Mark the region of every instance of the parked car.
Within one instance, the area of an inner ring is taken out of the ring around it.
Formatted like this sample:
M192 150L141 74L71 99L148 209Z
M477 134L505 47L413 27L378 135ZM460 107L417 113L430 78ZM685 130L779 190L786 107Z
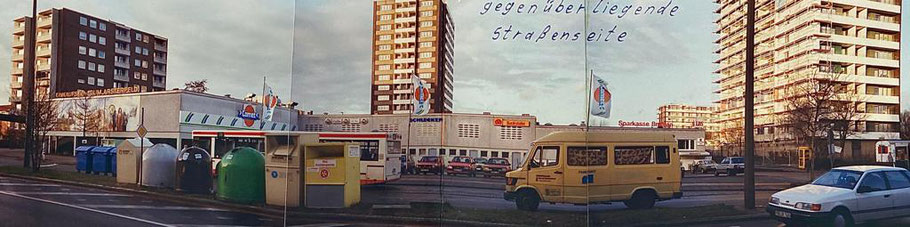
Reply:
M715 165L714 174L715 176L719 176L721 173L725 173L728 176L734 176L739 173L743 173L745 168L744 159L743 157L728 157L724 159L720 164Z
M473 158L465 156L457 156L453 157L446 169L446 174L451 175L464 174L470 176L475 176L476 174L474 170L474 163Z
M485 162L482 168L482 173L485 177L500 176L504 176L506 172L511 171L511 165L507 159L503 158L491 158Z
M443 173L444 165L443 158L438 156L424 156L418 161L417 166L417 172L425 175L431 173L439 175Z
M484 158L478 157L473 159L474 163L474 169L475 173L481 173L483 172L483 168L486 164L487 160L488 162L487 158Z
M716 168L717 163L713 160L707 159L703 160L696 160L692 167L691 166L691 171L694 173L708 173L713 172Z
M409 174L415 174L416 168L416 164L414 158L413 160L413 156L409 156L401 155L400 157L401 169L401 173L402 175Z
M851 226L855 224L876 220L910 216L910 173L907 169L883 166L851 166L835 168L809 184L774 193L771 197L766 211L780 221L792 225L806 224L824 226Z

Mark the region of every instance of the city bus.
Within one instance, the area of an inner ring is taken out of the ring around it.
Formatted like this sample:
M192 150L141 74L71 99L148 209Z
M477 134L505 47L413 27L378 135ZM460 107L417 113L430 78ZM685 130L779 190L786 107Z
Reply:
M910 140L888 140L884 141L878 141L875 146L876 147L875 154L876 162L891 165L897 167L902 167L906 168L910 167L910 158L908 158L908 151L910 151Z
M265 138L271 136L286 136L305 137L303 141L320 142L354 142L360 144L361 154L360 170L361 178L360 182L364 185L371 184L379 184L400 179L401 173L401 164L400 160L401 152L400 135L394 133L378 132L357 133L341 132L299 132L277 131L251 131L229 130L197 130L192 132L194 144L199 147L209 150L213 158L213 169L224 154L236 147L250 147L262 151L266 150Z

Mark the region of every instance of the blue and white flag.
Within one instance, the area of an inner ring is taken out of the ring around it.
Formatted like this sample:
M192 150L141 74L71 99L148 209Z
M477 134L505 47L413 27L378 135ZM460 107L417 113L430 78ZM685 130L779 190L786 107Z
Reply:
M429 100L430 92L428 88L426 83L420 79L416 75L412 77L413 89L413 96L412 100L413 104L413 115L427 115L430 111L430 107Z
M590 109L590 114L596 116L605 118L609 118L611 113L612 95L607 87L607 82L595 75L594 75L592 70L592 99Z
M279 102L278 98L274 95L271 87L265 84L265 88L263 96L263 121L272 121L272 116L274 115L274 111Z

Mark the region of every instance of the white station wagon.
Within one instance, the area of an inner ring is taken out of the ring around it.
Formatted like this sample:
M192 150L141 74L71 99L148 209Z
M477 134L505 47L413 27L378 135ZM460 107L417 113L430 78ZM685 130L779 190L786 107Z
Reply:
M882 166L851 166L835 168L821 176L812 183L778 192L772 195L766 211L779 220L788 224L821 224L825 226L850 226L854 224L873 220L886 219L910 215L910 173L906 169Z

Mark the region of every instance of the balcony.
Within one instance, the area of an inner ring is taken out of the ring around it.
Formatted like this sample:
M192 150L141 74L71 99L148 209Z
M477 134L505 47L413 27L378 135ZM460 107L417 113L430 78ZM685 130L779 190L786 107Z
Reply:
M126 42L129 43L131 42L130 36L127 34L121 34L120 32L116 32L115 38L120 41Z
M19 68L14 66L11 70L11 74L23 74L23 69Z
M15 36L12 43L12 47L23 47L24 45L24 40L21 40L16 37Z
M40 87L45 87L50 86L50 80L37 80L39 81L35 81L37 82L37 86Z
M48 31L49 32L41 32L39 35L38 33L37 40L35 40L39 43L49 43L51 40L52 36L52 32Z
M51 55L52 48L48 46L49 47L39 48L37 49L36 54L37 57L50 57Z
M154 58L154 62L157 63L163 64L167 64L167 60L166 57L159 56L155 56Z
M129 82L129 76L124 74L114 74L114 78L113 79L117 81Z
M18 53L18 51L14 51L14 53L12 55L12 61L23 61L24 57L24 55Z
M165 43L160 43L156 41L154 44L154 50L164 52L168 51L167 50L167 44Z
M18 96L10 96L9 99L10 102L17 103L21 102L22 98Z
M128 56L130 55L130 50L126 49L120 48L115 47L115 53Z
M127 69L130 69L130 64L127 62L119 61L115 61L114 64L115 67L123 68Z
M47 71L51 69L50 63L43 63L39 61L36 68L38 72L39 71Z
M14 81L11 81L11 88L16 89L21 89L22 87L22 83L16 80L12 80Z
M153 80L152 86L155 87L161 88L165 88L165 81L161 80Z
M154 75L165 76L166 76L166 69L161 68L157 67L154 67L153 72Z

